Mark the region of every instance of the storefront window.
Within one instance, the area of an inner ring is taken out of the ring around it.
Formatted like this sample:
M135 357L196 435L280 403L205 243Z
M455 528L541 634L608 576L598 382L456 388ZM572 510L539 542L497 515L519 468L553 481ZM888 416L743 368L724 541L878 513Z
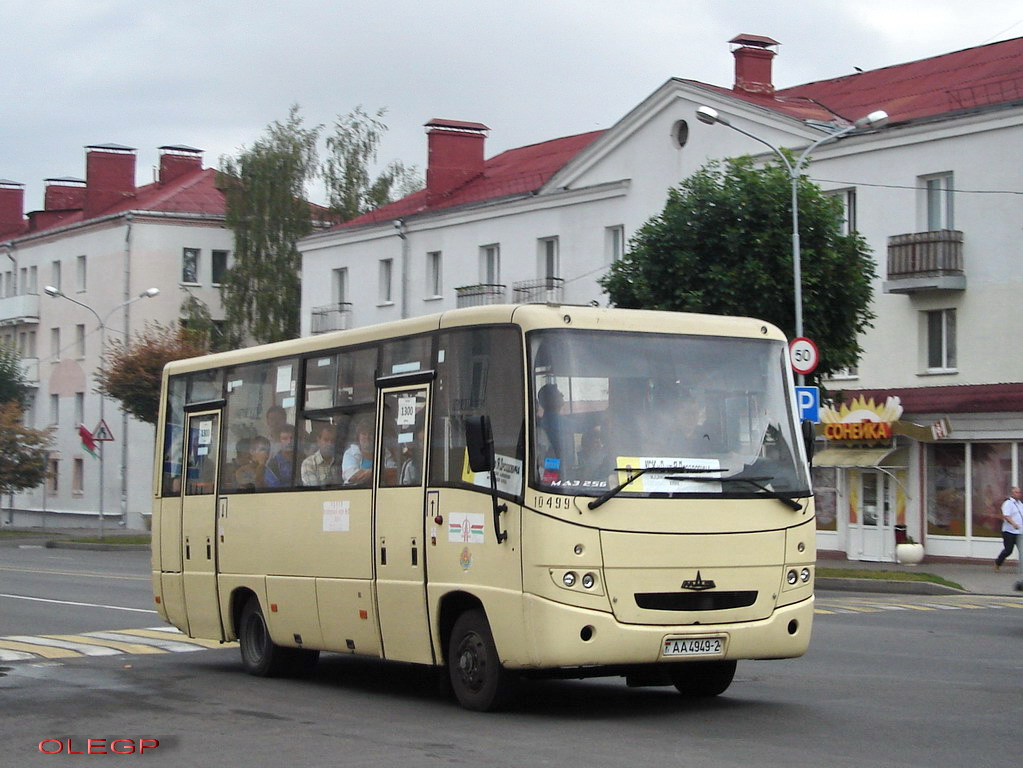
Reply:
M1008 443L973 443L971 447L972 513L972 535L976 537L1000 537L1002 519L1000 508L1012 484L1012 445Z
M966 479L965 444L960 443L942 444L929 444L927 453L927 530L929 535L961 537L965 535L966 509Z
M813 467L813 479L817 530L824 531L837 531L837 495L838 472L835 467Z

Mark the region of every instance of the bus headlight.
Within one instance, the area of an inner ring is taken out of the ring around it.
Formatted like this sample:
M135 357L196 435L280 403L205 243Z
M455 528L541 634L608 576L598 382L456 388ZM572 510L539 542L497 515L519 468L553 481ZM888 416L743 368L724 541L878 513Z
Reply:
M576 584L577 578L577 573L569 571L563 575L562 580L565 587L572 588Z
M582 586L587 589L592 589L595 583L595 576L591 573L587 573L582 577L581 582Z
M796 570L792 569L787 572L787 581L789 585L796 585L798 582L798 575Z
M804 568L800 572L800 578L803 583L808 582L811 576L811 572L809 568Z

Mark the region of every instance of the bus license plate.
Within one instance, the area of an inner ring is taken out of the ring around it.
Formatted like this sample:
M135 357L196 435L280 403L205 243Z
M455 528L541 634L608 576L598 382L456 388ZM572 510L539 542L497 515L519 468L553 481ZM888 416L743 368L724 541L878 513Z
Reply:
M710 656L723 654L723 639L719 637L700 637L698 638L668 638L664 640L662 656Z

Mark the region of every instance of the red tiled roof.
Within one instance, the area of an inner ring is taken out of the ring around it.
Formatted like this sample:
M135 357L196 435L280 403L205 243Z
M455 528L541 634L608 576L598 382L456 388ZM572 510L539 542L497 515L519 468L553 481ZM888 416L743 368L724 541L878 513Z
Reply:
M447 195L441 203L431 206L429 210L434 210L481 202L511 195L526 194L537 190L576 155L605 132L594 131L509 150L486 161L483 173ZM341 226L348 227L395 219L426 211L426 191L425 189L347 222Z
M703 87L801 119L832 121L836 114L851 122L877 109L885 110L893 123L932 117L962 110L1015 101L1023 101L1023 38L1017 38L910 62L777 90L773 97L743 92L699 83Z
M996 384L946 386L877 390L841 390L842 398L847 402L858 396L874 398L875 402L883 402L889 396L899 396L905 413L935 414L989 412L1023 412L1023 383L1000 383Z

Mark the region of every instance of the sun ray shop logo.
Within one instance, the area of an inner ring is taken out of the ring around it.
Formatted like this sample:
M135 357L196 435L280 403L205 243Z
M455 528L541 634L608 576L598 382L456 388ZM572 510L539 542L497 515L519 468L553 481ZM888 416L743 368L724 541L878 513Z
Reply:
M868 445L890 443L893 433L893 425L901 417L903 410L900 399L896 397L888 397L884 404L876 404L873 398L866 399L861 396L855 398L849 403L838 407L826 406L822 408L820 416L825 438L830 441L858 445Z

